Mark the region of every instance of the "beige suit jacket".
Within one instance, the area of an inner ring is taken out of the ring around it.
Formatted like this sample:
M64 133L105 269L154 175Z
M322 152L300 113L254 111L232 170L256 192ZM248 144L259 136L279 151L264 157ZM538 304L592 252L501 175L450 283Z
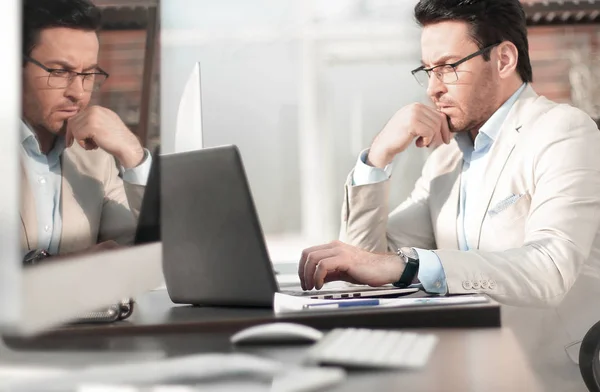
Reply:
M372 251L393 251L402 245L435 250L443 266L450 294L485 293L505 306L502 311L503 324L513 328L524 347L536 360L566 359L565 347L576 359L578 345L568 346L580 340L590 326L600 319L600 133L595 123L584 112L567 105L560 105L538 95L528 86L511 109L491 150L481 190L481 198L476 201L476 216L466 224L469 244L477 244L476 250L459 251L457 221L462 163L462 154L455 141L437 148L428 159L410 197L390 213L388 203L390 181L403 174L396 172L389 181L362 186L352 186L352 173L346 185L342 217L341 240ZM516 194L517 202L501 203Z
M62 177L61 202L62 229L59 253L64 254L84 250L100 242L112 239L123 245L132 244L134 237L141 203L145 187L126 183L120 178L114 158L103 150L86 151L74 142L72 147L65 150L61 158ZM38 229L35 202L22 164L21 189L21 206L20 213L22 225L21 237L23 249L37 249Z

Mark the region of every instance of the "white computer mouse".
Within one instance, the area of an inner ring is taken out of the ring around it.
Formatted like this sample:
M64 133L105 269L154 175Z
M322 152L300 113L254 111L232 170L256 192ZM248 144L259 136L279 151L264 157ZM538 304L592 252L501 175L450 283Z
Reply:
M234 344L253 343L288 343L315 342L322 338L324 334L319 330L300 324L279 322L253 326L242 330L234 334L229 340Z

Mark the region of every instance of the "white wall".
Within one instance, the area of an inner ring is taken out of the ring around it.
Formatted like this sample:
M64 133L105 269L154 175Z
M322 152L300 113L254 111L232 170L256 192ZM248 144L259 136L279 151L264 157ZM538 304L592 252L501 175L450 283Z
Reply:
M304 0L169 0L161 3L162 46L161 51L161 119L163 152L171 152L174 146L174 127L180 95L195 61L200 61L202 69L203 125L205 146L237 144L241 150L264 231L268 234L302 233L311 236L311 241L326 241L336 238L343 184L361 149L368 147L372 139L397 109L408 103L424 99L424 92L409 72L419 64L419 31L412 19L412 1L362 0L311 1ZM424 158L423 152L413 149L398 160L397 165L392 197L394 203L406 197L417 177ZM307 140L301 132L306 132L307 100L302 98L307 82L316 84L313 102L317 109L317 145L298 146L299 140ZM302 168L314 158L327 176L326 187L318 172L301 173ZM306 204L306 185L313 179L319 194ZM306 67L315 65L315 79L307 77ZM312 207L316 213L308 220L304 218ZM307 41L312 49L310 59L306 58Z

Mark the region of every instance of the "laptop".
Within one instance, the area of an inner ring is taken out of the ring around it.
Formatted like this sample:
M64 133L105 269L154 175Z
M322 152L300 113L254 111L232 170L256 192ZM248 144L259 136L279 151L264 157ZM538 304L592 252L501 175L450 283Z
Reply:
M143 197L134 240L135 245L157 242L161 241L160 202L160 147L157 147L154 152L151 167Z
M299 288L295 290L280 290L275 275L239 151L235 145L218 147L161 156L161 193L160 197L163 251L163 270L168 293L174 303L217 306L249 306L272 307L275 292L320 299L399 296L416 292L417 288L409 288L356 286L333 290L303 291Z

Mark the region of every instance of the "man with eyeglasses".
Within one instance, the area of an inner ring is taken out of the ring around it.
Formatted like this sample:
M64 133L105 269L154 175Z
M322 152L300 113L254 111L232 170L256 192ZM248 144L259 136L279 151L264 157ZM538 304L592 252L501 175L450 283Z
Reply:
M21 199L22 243L25 264L32 264L49 255L108 249L131 243L135 234L136 220L152 158L136 137L113 111L99 106L89 106L91 95L100 88L109 75L98 64L99 43L97 33L100 27L100 10L88 0L25 0L23 4L23 42L21 150L22 172Z
M414 103L399 110L360 157L346 184L340 241L305 249L299 262L299 276L304 290L320 289L324 283L339 280L374 286L392 284L402 288L413 284L434 295L485 293L503 305L502 324L512 328L537 369L541 371L548 390L572 391L584 388L577 367L568 359L577 360L580 339L600 317L600 137L597 126L587 114L568 105L557 104L534 93L524 10L518 0L420 0L413 11L421 28L422 65L411 72L426 91L433 105ZM410 197L390 212L388 206L389 184L403 173L391 170L393 159L415 141L417 147L438 146L429 157ZM482 357L495 354L482 348Z

